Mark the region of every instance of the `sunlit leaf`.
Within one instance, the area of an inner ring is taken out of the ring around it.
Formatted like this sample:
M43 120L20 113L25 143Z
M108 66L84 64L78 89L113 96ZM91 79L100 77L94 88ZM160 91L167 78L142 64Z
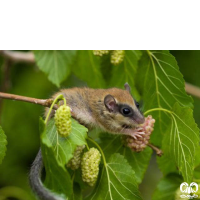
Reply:
M130 148L126 147L124 147L121 140L121 136L118 135L118 136L112 134L104 133L106 134L101 134L100 141L100 145L102 148L107 159L109 159L110 156L115 153L119 153L124 156L124 157L128 162L132 168L135 172L136 181L140 184L142 180L148 166L150 158L151 158L152 151L148 146L144 151L137 153L139 152L133 152Z
M47 136L53 148L54 153L59 162L63 164L63 166L73 157L73 153L77 145L78 146L85 145L86 143L87 132L87 128L86 128L78 123L76 120L72 119L72 130L69 136L65 138L60 136L57 131L56 128L54 121L54 119L51 119L48 124L47 127Z
M186 182L190 182L192 179L195 161L195 156L197 152L196 152L199 146L199 130L193 118L193 113L191 109L189 108L182 108L177 102L173 108L173 111L171 115L172 119L171 124L169 124L169 128L167 132L170 134L165 134L163 142L163 150L165 154L170 155L170 156L176 164L181 172Z
M137 78L137 85L140 90L142 94L142 99L144 103L144 111L154 108L163 108L171 110L173 106L177 101L181 106L192 107L192 98L188 96L185 91L184 80L182 75L179 70L177 63L174 57L167 51L148 51L143 53L138 69ZM151 137L151 141L156 145L161 145L161 139L168 126L170 119L164 112L159 111L152 116L156 119L155 129Z
M43 120L41 119L40 118L40 122L41 142L41 146L43 158L43 160L45 168L45 175L46 173L45 180L45 186L57 195L62 197L62 198L66 199L66 197L70 197L72 193L72 183L71 178L68 172L65 167L61 163L57 162L54 151L53 152L53 147L47 136L47 133L45 125Z
M101 72L100 60L99 57L95 56L93 53L93 51L83 50L82 51L78 51L75 64L74 65L72 69L75 75L82 80L84 80L87 84L89 87L96 88L104 88L105 86L105 81Z
M36 62L40 70L47 74L49 80L53 83L58 87L60 86L60 83L66 79L70 73L71 69L71 66L74 60L76 53L76 51L70 51L72 50L64 51L55 51L57 50L49 51L51 50L45 51L41 51L37 50L39 51L34 51Z
M95 189L92 194L91 194L85 199L90 200L98 199L113 200L117 199L120 200L127 199L136 200L141 199L141 198L136 181L134 172L128 163L121 154L113 154L107 162L105 167L103 167L101 177L100 177Z

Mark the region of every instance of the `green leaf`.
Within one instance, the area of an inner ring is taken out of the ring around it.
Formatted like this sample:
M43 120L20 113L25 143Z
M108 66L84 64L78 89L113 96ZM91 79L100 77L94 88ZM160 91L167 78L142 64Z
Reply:
M196 179L200 179L200 165L196 167L194 173L194 178Z
M178 188L180 188L180 185L183 181L180 175L176 174L171 174L161 179L157 187L152 199L155 200L174 200L175 198L175 193Z
M65 197L70 197L72 193L72 181L70 176L68 172L65 167L60 163L59 163L55 157L55 154L53 150L53 147L50 142L47 136L47 132L44 121L40 118L40 125L41 139L41 143L42 155L46 173L45 182L46 187L56 193L57 193L57 195L61 196L65 199L67 198Z
M115 153L119 153L124 156L124 157L128 162L131 166L134 171L135 171L135 175L137 183L141 183L149 163L150 157L151 159L152 150L148 147L143 151L139 153L137 152L133 152L130 148L126 147L124 147L121 141L121 136L118 136L111 134L106 133L104 134L101 133L100 139L100 146L101 146L106 158L109 159L110 156Z
M174 57L167 51L147 51L141 60L140 67L140 75L138 72L138 76L143 77L143 81L140 81L141 84L140 89L141 87L145 90L143 92L143 96L145 103L144 107L146 111L147 110L152 108L159 107L165 108L170 110L177 101L181 106L193 107L191 97L188 96L185 91L184 80L182 75L179 70L177 63Z
M139 152L133 152L130 148L126 147L126 149L124 146L124 156L128 161L131 166L135 172L136 179L137 183L141 183L144 177L144 175L146 171L149 164L150 159L152 154L152 151L150 147L147 147L144 151L137 153Z
M100 59L96 56L93 53L93 51L83 50L79 51L77 53L76 61L73 68L72 69L75 75L82 80L83 80L87 83L89 87L98 88L104 88L105 86L105 82L103 76L101 72Z
M60 83L66 79L69 75L71 70L71 66L75 57L76 53L77 52L72 50L64 51L55 51L57 50L52 51L48 50L49 51L45 51L37 50L39 51L34 51L36 62L40 70L44 72L48 77L49 80L58 87L60 87Z
M87 128L86 128L78 123L76 120L72 119L72 130L69 136L65 138L60 136L57 132L55 124L54 119L52 119L48 122L47 129L47 137L49 141L53 148L54 153L56 156L56 158L60 164L61 163L63 166L73 157L73 153L77 145L78 146L85 145L86 143L87 132Z
M124 60L121 64L117 66L113 66L112 72L112 76L110 86L113 87L117 87L122 88L126 82L128 82L132 90L131 90L133 95L135 99L139 100L140 96L135 86L135 78L137 70L138 65L138 61L140 58L142 54L141 55L141 51L130 50L126 50L128 51L125 51L125 55Z
M184 80L182 75L179 70L177 63L173 56L167 51L148 51L143 53L143 56L139 65L137 76L137 80L136 82L139 89L142 94L142 98L144 102L144 110L146 111L153 108L163 108L171 110L173 106L177 101L181 106L189 107L193 107L191 97L188 96L185 91ZM161 139L163 134L166 130L168 126L170 120L168 116L164 113L159 111L152 116L156 119L155 129L151 137L151 142L157 145L161 146Z
M100 62L102 75L106 82L106 85L110 85L110 83L112 72L112 68L115 67L111 62L110 59L110 54L106 54L108 55L105 55L101 57L100 58Z
M199 157L200 153L200 147L199 145L196 151L195 162L194 179L195 178L196 179L200 179L200 155Z
M0 164L1 164L4 157L5 157L6 151L6 147L7 143L6 136L4 133L3 129L2 129L0 125Z
M194 167L195 165L195 156L197 152L199 145L199 130L193 118L193 113L191 109L189 108L183 108L177 103L173 106L173 110L171 113L171 120L172 118L171 124L168 124L168 129L167 134L165 134L163 142L163 149L164 153L172 159L176 164L179 169L182 173L183 177L186 182L190 182L192 180Z
M157 157L157 161L159 169L162 171L163 175L166 175L170 173L177 172L178 172L177 165L176 167L176 162L174 162L173 158L172 160L170 154L168 154L164 153L161 157Z
M74 183L73 188L73 193L71 198L69 199L72 200L82 200L82 195L81 188L78 183Z
M95 199L116 200L114 199L120 200L127 199L136 200L141 199L141 196L139 191L138 188L135 177L135 174L131 167L121 154L113 154L107 162L105 167L103 167L99 180L92 194L91 194L86 198L87 200L91 199Z

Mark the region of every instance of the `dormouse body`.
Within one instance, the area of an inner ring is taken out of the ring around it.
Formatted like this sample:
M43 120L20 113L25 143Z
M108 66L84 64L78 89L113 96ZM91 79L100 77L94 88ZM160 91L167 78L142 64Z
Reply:
M116 88L106 89L75 88L68 89L64 89L53 95L53 99L59 94L63 94L66 99L66 101L71 110L72 117L76 119L80 123L84 125L90 129L95 128L99 128L107 132L117 134L125 135L129 135L135 138L141 137L142 132L138 132L136 128L140 124L144 123L145 119L139 110L139 106L133 98L130 93L130 88L128 84L125 84L125 90L120 89ZM44 187L41 180L41 176L43 165L42 155L40 150L34 161L30 171L30 175L29 177L31 187L40 200L64 200ZM51 114L51 118L55 114L55 110ZM46 115L48 111L48 107L46 113Z
M84 125L88 128L91 129L95 127L99 128L110 133L132 135L133 130L140 124L144 123L144 117L140 112L138 103L134 100L130 93L130 89L127 83L125 86L125 90L119 89L118 88L102 89L78 88L64 89L54 95L53 98L54 98L59 94L63 94L66 99L68 105L72 110L72 116L80 123ZM48 111L48 107L46 111Z

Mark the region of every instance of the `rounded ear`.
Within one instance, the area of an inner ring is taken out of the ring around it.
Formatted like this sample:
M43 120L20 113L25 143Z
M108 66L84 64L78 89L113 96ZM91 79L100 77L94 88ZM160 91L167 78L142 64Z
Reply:
M115 112L117 107L117 104L113 96L111 95L107 95L106 97L105 95L104 102L104 103L106 107L109 111L110 112Z
M131 93L131 89L128 83L125 83L124 86L125 90L126 90L130 93Z

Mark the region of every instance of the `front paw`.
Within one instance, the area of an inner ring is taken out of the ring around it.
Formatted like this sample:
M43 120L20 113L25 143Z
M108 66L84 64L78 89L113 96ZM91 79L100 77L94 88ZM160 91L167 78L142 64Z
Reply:
M153 129L155 121L155 118L154 120L150 114L149 116L145 118L145 123L136 128L134 132L129 135L131 136L124 135L123 137L122 135L122 140L125 146L129 147L130 148L134 151L139 152L144 150L149 142L150 138L150 136L152 133L154 129Z

